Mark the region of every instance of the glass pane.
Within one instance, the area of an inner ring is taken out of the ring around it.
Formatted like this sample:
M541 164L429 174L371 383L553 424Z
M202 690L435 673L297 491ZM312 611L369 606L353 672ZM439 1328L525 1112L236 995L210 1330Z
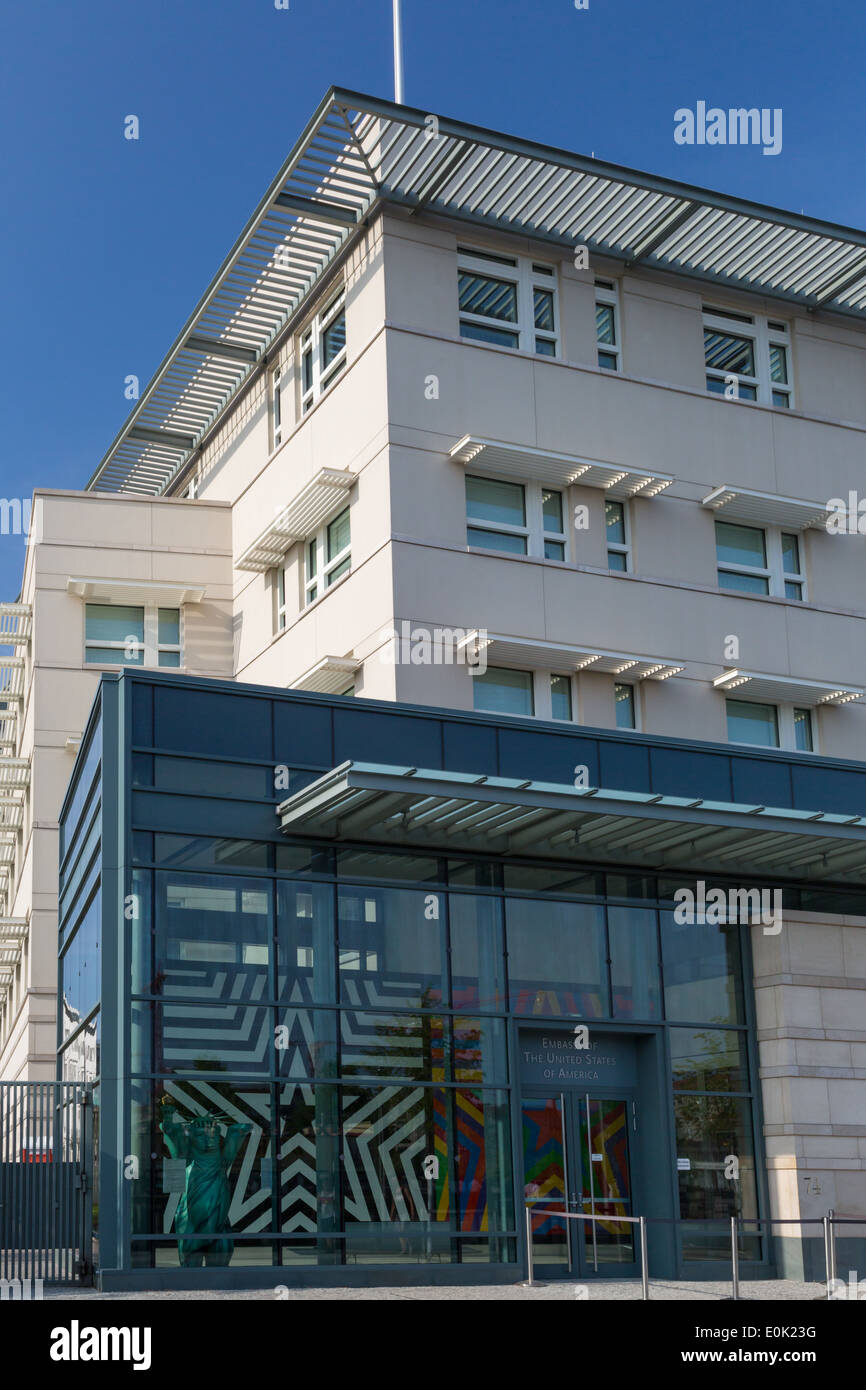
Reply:
M630 729L635 728L635 718L634 695L633 687L629 685L615 684L615 699L616 727Z
M508 1094L499 1090L457 1089L454 1099L455 1144L457 1164L456 1220L458 1231L493 1232L513 1229L515 1219L512 1184L510 1109ZM473 1260L499 1261L504 1255L503 1243L491 1239L488 1245L480 1245L473 1253Z
M566 1203L565 1154L563 1136L563 1117L559 1096L542 1098L524 1098L521 1107L524 1173L524 1198L538 1207L532 1212L531 1223L534 1259L541 1265L569 1266L567 1222L551 1213L564 1208Z
M131 1009L131 1072L191 1073L204 1072L254 1075L266 1077L273 1072L275 1055L272 1009L262 1007L250 1007L233 1001L215 1004L187 1001L171 1003L133 1003Z
M726 699L728 737L730 741L770 747L779 747L777 713L775 706Z
M790 395L786 392L777 390L773 390L772 395L772 402L774 406L788 409L790 406Z
M551 693L552 713L553 719L572 720L571 680L569 676L553 674L551 678Z
M543 489L542 494L543 523L544 531L556 534L562 534L563 530L562 505L562 494L558 491Z
M508 1078L505 1025L505 1021L499 1018L454 1016L453 1021L453 1048L452 1059L454 1080L463 1083L485 1084L506 1082Z
M553 332L555 328L554 315L554 297L552 291L544 289L535 288L533 292L534 306L534 322L537 329Z
M167 996L191 996L199 1002L270 996L271 890L267 881L229 875L181 874L159 871L156 876L155 974L149 991Z
M313 579L317 572L317 551L318 549L316 539L310 541L307 547L307 579Z
M664 977L665 1012L668 1020L674 1021L737 1024L743 1022L743 1012L739 933L737 924L688 922L678 923L673 911L661 910L660 915Z
M770 344L770 373L772 382L776 383L787 384L788 380L787 365L787 353L784 345Z
M556 356L556 341L537 337L535 341L535 350L539 355Z
M449 895L450 941L451 948L452 1002L455 1007L497 1011L505 1008L505 971L501 905L499 899L478 895L457 893Z
M648 1019L661 1017L660 988L656 912L652 909L610 907L608 911L608 926L610 947L613 1012L615 1018Z
M467 517L471 520L522 527L526 525L524 487L519 484L472 476L466 476Z
M333 912L334 891L331 885L293 880L277 882L277 985L279 997L297 1002L329 1003L336 999Z
M311 1260L320 1264L341 1263L342 1243L327 1236L342 1227L339 1196L340 1180L339 1154L340 1142L339 1094L335 1087L326 1085L308 1086L289 1082L282 1087L278 1096L280 1146L279 1150L280 1230L284 1232L314 1232L323 1234L325 1238L307 1245Z
M608 551L608 566L610 570L618 572L627 572L627 553L620 551Z
M797 575L801 573L800 565L798 537L794 534L788 533L782 533L781 539L782 545L783 569L786 574L793 574Z
M564 561L565 557L565 552L564 543L546 540L544 544L544 554L546 559Z
M531 672L517 671L500 668L489 667L486 672L473 676L474 708L480 711L497 712L529 716L534 715L533 678Z
M718 575L719 587L726 590L762 594L769 594L769 580L761 576L741 573L730 571L720 570Z
M340 1071L342 1076L402 1077L415 1081L448 1080L448 1055L450 1050L449 1025L439 1016L428 1014L414 1014L343 1010L341 1014L341 1046Z
M344 309L334 318L324 331L322 335L322 359L323 371L336 358L345 346L346 342L346 318Z
M467 527L467 544L474 547L490 549L513 554L527 554L527 542L525 536L499 532L477 527Z
M329 588L332 584L351 569L351 558L347 556L331 569L328 571L326 583Z
M180 645L180 613L178 609L160 608L158 612L158 645Z
M608 544L626 545L624 504L616 501L605 501L606 536Z
M515 283L461 269L459 273L459 307L461 311L468 312L486 317L517 323L517 287Z
M750 1102L745 1099L723 1096L679 1095L674 1098L680 1215L684 1220L718 1218L718 1223L682 1227L683 1253L685 1260L730 1259L730 1218L735 1215L747 1219L757 1218L755 1167ZM760 1257L760 1237L747 1227L741 1236L740 1251L744 1257L754 1259ZM736 1160L737 1177L725 1175L733 1171L732 1159Z
M813 751L812 724L812 718L810 709L794 708L794 722L795 744L796 749L800 751Z
M720 563L731 563L758 568L766 568L765 532L761 529L717 521L715 527L717 558Z
M749 1089L744 1035L736 1031L722 1030L673 1028L669 1030L674 1090L683 1091L743 1092Z
M340 993L344 1002L357 1007L364 1006L425 1009L441 1004L445 995L443 979L444 900L442 895L402 889L339 886L338 891Z
M143 647L139 646L132 655L127 655L127 651L122 648L87 647L85 653L86 664L144 665Z
M609 345L616 345L615 326L615 312L613 304L596 303L596 312L597 342Z
M180 652L160 651L158 654L158 664L160 667L179 668L181 664Z
M329 562L350 545L350 517L349 508L347 507L327 526L327 558Z
M609 1217L632 1215L629 1152L629 1101L592 1099L578 1104L581 1159L582 1208L586 1214L594 1209L596 1213ZM595 1238L592 1223L580 1223L583 1229L584 1255L591 1269L597 1259L599 1265L632 1263L635 1258L633 1227L627 1222L606 1220L595 1223Z
M618 368L618 360L616 354L600 351L598 354L598 364L601 369L616 371Z
M755 376L754 344L752 339L725 333L704 327L705 362L707 367L729 374L745 375L751 377Z
M511 1006L514 1011L523 1014L554 1017L566 1015L588 1018L600 1017L608 1013L603 912L599 906L556 901L509 898L506 902L506 914Z
M358 879L396 879L417 883L442 881L439 861L435 858L410 854L393 853L386 850L358 849L342 849L337 852L337 873L340 877Z
M795 601L802 601L803 596L802 589L802 584L792 581L785 580L785 597Z
M516 349L519 345L519 337L517 333L502 329L489 325L460 320L460 334L463 339L481 341Z
M313 371L312 350L309 349L304 352L302 363L303 379L303 390L305 394L312 389L313 381Z
M90 641L130 643L134 641L140 644L144 643L144 609L140 607L114 605L86 604L86 640Z

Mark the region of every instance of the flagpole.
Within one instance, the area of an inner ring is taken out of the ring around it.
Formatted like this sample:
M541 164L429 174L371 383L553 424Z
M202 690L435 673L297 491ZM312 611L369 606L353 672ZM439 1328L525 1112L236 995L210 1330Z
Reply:
M393 0L393 28L394 50L394 71L395 103L404 104L403 58L402 47L402 31L401 0Z

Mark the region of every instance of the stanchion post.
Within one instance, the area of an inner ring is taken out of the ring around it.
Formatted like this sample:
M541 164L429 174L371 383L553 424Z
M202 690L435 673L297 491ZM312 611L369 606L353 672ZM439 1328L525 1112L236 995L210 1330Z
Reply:
M528 1283L531 1287L534 1281L532 1235L531 1207L527 1204L525 1208L526 1222L527 1260Z
M828 1213L828 1219L830 1262L831 1276L834 1286L837 1278L837 1267L834 1223L835 1211L832 1207Z
M825 1254L826 1296L829 1301L831 1298L831 1290L833 1287L832 1278L833 1280L832 1270L833 1258L831 1250L831 1228L829 1215L825 1215L822 1219L824 1234Z
M648 1259L646 1218L642 1215L639 1219L640 1229L641 1267L642 1293L642 1300L649 1300Z
M732 1299L735 1301L739 1300L739 1266L738 1243L738 1227L737 1218L735 1215L731 1217L731 1243L732 1265Z

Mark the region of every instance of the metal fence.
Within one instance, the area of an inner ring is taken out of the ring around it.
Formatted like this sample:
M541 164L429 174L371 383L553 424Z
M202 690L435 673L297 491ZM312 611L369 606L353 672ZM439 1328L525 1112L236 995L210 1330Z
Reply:
M91 1207L92 1134L90 1094L86 1084L69 1082L0 1082L0 1279L7 1281L77 1284L87 1282L92 1272L91 1251L92 1212Z
M824 1242L826 1298L831 1301L836 1295L838 1285L835 1234L836 1226L859 1226L866 1229L866 1218L841 1216L831 1209L824 1217L808 1218L768 1218L756 1219L730 1216L731 1294L724 1296L736 1301L740 1298L739 1241L745 1227L802 1226L821 1225ZM650 1300L649 1286L647 1228L649 1223L678 1225L708 1222L718 1226L719 1218L654 1218L574 1213L557 1207L546 1212L546 1216L594 1223L614 1221L638 1226L641 1273L642 1300ZM528 1279L528 1285L534 1285L534 1263L532 1213L549 1204L527 1200L525 1207Z

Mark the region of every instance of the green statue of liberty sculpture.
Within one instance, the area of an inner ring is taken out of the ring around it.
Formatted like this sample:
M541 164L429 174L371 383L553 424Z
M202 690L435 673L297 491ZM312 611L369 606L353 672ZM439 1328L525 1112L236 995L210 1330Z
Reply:
M230 1195L228 1173L245 1137L251 1131L252 1125L232 1123L229 1117L217 1112L208 1112L189 1120L180 1118L174 1099L168 1095L161 1097L162 1119L159 1125L171 1158L184 1160L186 1167L185 1187L176 1211L174 1224L178 1237L179 1262L183 1267L228 1266L235 1244L229 1233Z

